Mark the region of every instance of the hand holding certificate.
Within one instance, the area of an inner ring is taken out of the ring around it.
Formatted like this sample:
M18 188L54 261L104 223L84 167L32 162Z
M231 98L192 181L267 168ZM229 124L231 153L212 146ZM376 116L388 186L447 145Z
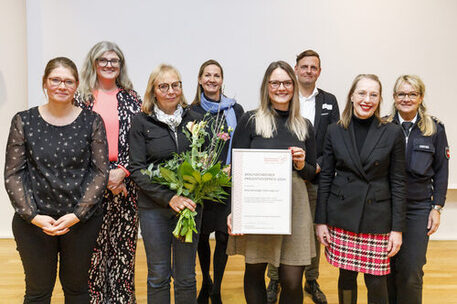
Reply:
M291 221L292 157L291 150L233 149L232 172L232 214L233 220L232 233L237 234L291 234Z

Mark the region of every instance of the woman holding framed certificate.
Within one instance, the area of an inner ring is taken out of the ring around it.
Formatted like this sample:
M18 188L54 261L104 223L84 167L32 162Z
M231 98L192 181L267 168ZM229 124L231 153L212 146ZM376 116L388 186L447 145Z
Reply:
M336 124L330 125L327 131L324 148L324 161L320 177L316 214L316 232L320 241L326 248L326 255L328 262L339 269L338 291L339 303L352 304L357 302L357 276L359 272L363 273L368 292L368 303L388 303L387 292L387 275L390 271L389 259L399 251L405 222L405 148L403 132L400 127L392 123L388 123L380 118L380 104L382 100L382 86L377 76L372 74L362 74L355 77L347 98L347 102L340 121Z
M314 133L311 123L300 115L297 82L293 69L285 61L278 61L270 64L265 73L260 90L261 101L258 109L245 113L241 118L236 128L232 148L257 149L289 149L292 154L293 169L292 178L292 220L292 233L288 235L261 235L257 234L243 235L232 235L231 214L228 218L228 226L230 237L227 251L229 255L240 254L245 256L244 292L247 303L267 303L267 298L264 278L267 262L279 267L280 280L282 288L280 303L303 303L302 277L305 266L311 264L311 259L315 254L315 248L313 240L313 227L307 192L304 180L312 179L315 174L315 162L316 164Z

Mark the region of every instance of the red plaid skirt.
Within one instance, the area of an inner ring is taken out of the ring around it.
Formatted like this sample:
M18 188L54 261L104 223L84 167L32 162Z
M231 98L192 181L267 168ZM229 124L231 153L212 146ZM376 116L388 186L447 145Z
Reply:
M354 233L340 228L328 226L329 229L331 241L325 252L328 262L333 266L347 270L355 271L375 275L386 275L390 273L390 259L387 257L388 253L388 246L389 234Z

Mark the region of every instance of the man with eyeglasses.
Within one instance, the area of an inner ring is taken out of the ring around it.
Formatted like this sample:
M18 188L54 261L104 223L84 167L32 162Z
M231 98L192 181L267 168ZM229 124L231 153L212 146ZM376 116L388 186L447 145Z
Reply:
M299 85L300 101L300 111L302 116L310 120L314 127L316 143L316 172L317 174L314 180L306 182L311 210L313 217L316 210L317 190L319 175L322 165L324 140L328 125L338 121L340 117L339 109L336 97L332 94L320 89L316 87L316 82L320 75L321 71L321 67L319 54L313 50L305 50L297 56L296 60L295 71ZM313 302L317 304L326 304L327 300L325 295L320 288L317 281L319 274L320 250L320 243L316 237L316 257L312 259L311 265L307 266L305 270L305 275L306 281L304 290L311 295ZM268 304L276 303L280 287L277 268L269 264L268 275L271 279L267 289Z

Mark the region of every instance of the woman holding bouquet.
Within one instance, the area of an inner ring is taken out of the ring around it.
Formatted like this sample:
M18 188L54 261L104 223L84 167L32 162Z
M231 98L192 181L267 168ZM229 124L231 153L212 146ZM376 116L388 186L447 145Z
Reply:
M230 196L223 203L205 202L203 212L201 228L198 247L198 253L203 279L202 285L198 297L198 304L208 304L208 298L211 297L211 304L222 303L221 298L221 285L224 272L228 257L226 253L228 238L226 219L230 211ZM231 129L234 130L237 123L244 111L241 105L237 104L235 100L227 97L222 93L223 73L222 67L216 60L208 60L201 65L198 75L198 82L196 95L191 108L195 111L202 114L209 113L213 116L219 116L225 119L225 130ZM216 243L213 262L214 284L212 281L209 272L211 257L211 252L209 242L209 234L215 231ZM232 137L225 145L219 157L219 161L223 164L231 165L230 147L231 149Z
M156 183L151 183L150 177L142 173L153 162L155 166L173 157L173 153L180 153L189 149L190 142L183 131L188 122L201 120L202 116L190 110L183 95L181 77L178 71L170 65L160 64L150 75L147 86L141 113L134 117L129 136L129 145L136 148L130 150L130 170L132 178L139 188L138 202L141 230L147 257L148 271L148 303L170 303L170 277L174 277L175 303L196 303L196 297L195 258L198 241L198 234L193 234L193 243L186 243L174 237L172 232L177 223L177 213L186 208L197 211L196 221L198 229L201 216L200 207L188 198L178 195L167 186Z
M267 298L265 284L265 272L268 262L279 268L282 289L280 297L280 303L303 303L302 277L305 266L311 264L311 259L315 254L312 218L304 180L312 179L315 173L315 144L313 130L311 123L300 115L297 82L293 69L285 61L278 61L270 64L265 73L262 83L260 93L261 98L260 107L256 110L248 112L241 117L233 138L233 148L272 149L291 149L293 163L292 186L292 235L239 235L230 237L227 251L230 255L241 254L245 256L244 292L247 303L267 303ZM228 229L231 234L231 216L228 216Z
M110 303L115 302L131 304L135 302L135 292L134 279L136 244L138 231L137 194L133 181L129 177L129 155L128 134L134 114L140 112L141 100L135 91L127 74L127 68L123 53L116 43L106 41L101 41L93 46L89 52L84 63L79 91L76 95L76 104L83 108L91 110L100 114L104 121L107 133L110 167L109 181L105 190L103 203L104 215L103 223L96 243L89 273L89 289L91 297L91 303Z

